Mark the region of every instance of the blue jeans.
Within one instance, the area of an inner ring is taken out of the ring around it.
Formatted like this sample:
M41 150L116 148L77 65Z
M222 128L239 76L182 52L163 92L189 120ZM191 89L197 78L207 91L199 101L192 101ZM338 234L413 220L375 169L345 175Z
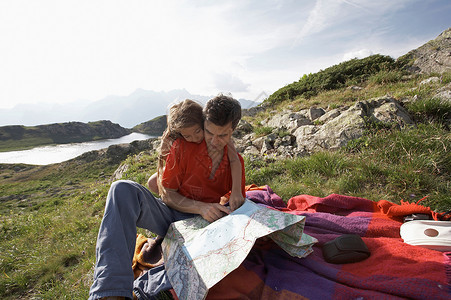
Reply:
M166 206L160 199L154 197L148 189L136 182L120 180L113 183L110 188L107 198L105 211L99 231L96 248L96 264L94 274L94 281L90 289L89 300L110 296L120 296L132 298L132 289L140 299L148 299L160 291L172 288L164 272L164 267L156 267L135 281L131 266L135 248L137 227L145 228L158 235L165 236L169 226L173 222L191 217L195 215L177 211Z

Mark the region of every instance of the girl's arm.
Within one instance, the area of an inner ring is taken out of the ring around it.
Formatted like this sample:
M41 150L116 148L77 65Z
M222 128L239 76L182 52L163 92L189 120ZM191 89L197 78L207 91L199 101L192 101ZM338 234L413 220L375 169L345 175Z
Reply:
M233 211L238 208L244 203L245 199L242 193L242 166L235 147L232 140L228 144L228 157L231 169L232 183L232 188L229 203L231 210Z
M158 195L159 194L158 185L157 181L158 173L154 173L148 180L147 183L149 190L154 193Z

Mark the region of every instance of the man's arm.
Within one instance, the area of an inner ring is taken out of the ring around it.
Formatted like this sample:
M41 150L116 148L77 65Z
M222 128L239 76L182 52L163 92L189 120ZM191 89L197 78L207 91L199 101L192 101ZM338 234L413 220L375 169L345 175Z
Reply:
M201 215L204 219L210 222L213 222L219 219L225 215L230 213L230 209L218 203L206 203L188 198L181 195L177 190L171 189L166 189L162 196L163 202L168 206L176 210L183 212L197 214Z

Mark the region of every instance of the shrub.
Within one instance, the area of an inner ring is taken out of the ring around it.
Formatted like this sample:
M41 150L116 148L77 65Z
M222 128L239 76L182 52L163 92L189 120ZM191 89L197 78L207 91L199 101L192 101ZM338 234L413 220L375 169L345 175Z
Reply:
M401 80L404 74L402 71L398 70L384 70L372 75L368 78L368 82L371 84L382 84L393 83L397 82Z
M302 96L308 99L322 91L343 88L350 82L357 84L366 81L369 77L382 71L387 74L383 78L393 80L400 77L398 72L390 73L393 70L398 70L399 67L391 57L377 54L363 59L353 59L328 68L313 74L303 75L300 80L284 87L278 90L268 97L268 99L264 101L272 105L287 100L291 100L298 96Z

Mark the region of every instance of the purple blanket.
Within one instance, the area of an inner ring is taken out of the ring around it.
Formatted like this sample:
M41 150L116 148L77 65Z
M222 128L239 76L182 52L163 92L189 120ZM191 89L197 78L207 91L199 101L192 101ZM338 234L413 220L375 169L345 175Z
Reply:
M390 218L379 210L378 203L366 199L333 194L324 198L302 195L291 198L287 205L268 187L262 190L247 191L247 197L257 203L290 213L307 216L304 232L318 239L319 243L314 246L314 252L305 258L299 259L290 256L270 241L259 241L241 266L212 288L206 299L357 299L451 299L451 265L450 254L405 244L400 237L399 230L401 224L400 220ZM324 260L321 247L324 243L344 234L359 234L371 252L371 257L360 262L347 264L330 264Z

